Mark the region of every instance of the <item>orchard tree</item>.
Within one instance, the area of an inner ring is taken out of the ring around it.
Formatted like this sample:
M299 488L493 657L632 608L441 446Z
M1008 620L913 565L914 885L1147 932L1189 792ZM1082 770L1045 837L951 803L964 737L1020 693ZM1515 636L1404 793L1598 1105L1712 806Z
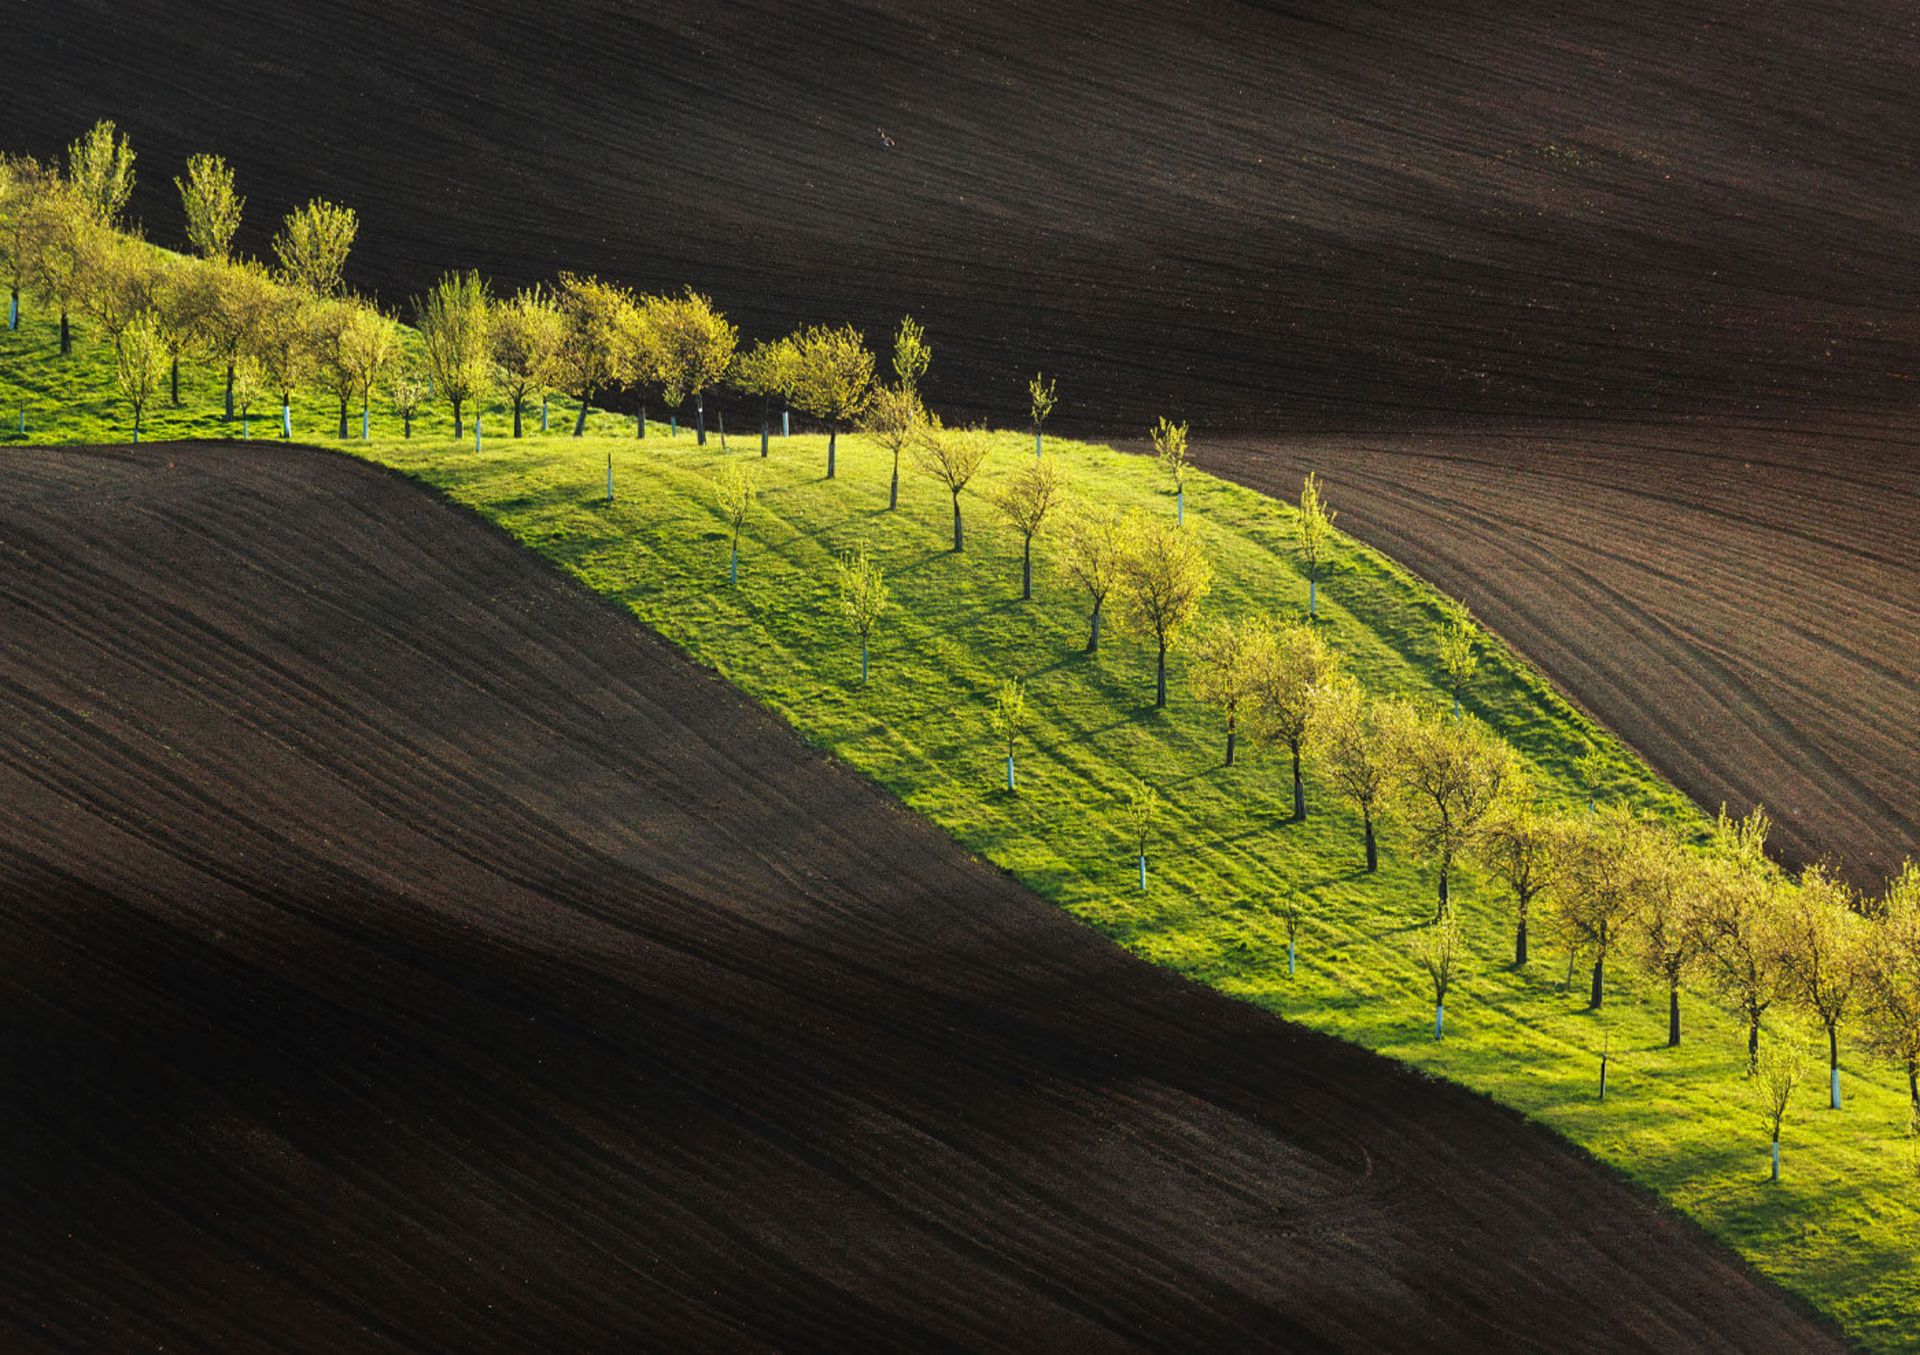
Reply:
M762 416L760 449L763 459L769 454L771 400L777 395L785 402L792 399L797 373L797 351L790 337L777 340L759 342L736 359L734 384L743 394L760 396L762 400ZM896 447L894 475L894 500L889 506L897 506L898 466L898 451Z
M1287 945L1287 970L1289 978L1295 977L1297 942L1307 920L1307 903L1301 892L1289 883L1279 888L1270 909L1283 928Z
M93 241L104 231L72 186L55 176L48 176L25 204L21 229L21 267L31 291L41 302L59 309L59 351L63 357L71 353L70 312L83 280L85 260Z
M1612 806L1575 827L1564 848L1562 888L1558 891L1560 913L1572 937L1593 955L1590 1009L1597 1010L1603 1006L1605 965L1609 956L1629 935L1641 913L1648 890L1649 839L1653 830L1625 806Z
M1067 493L1066 477L1054 463L1023 464L990 498L1003 517L1023 538L1022 600L1030 600L1032 596L1032 544Z
M1668 1048L1678 1048L1682 1040L1681 989L1699 963L1702 933L1696 902L1701 892L1701 865L1668 833L1659 833L1650 843L1645 906L1638 920L1637 935L1639 954L1645 966L1665 982L1668 992Z
M280 265L284 281L323 299L339 295L344 287L343 270L359 227L355 210L317 198L289 213L272 241L273 252Z
M490 333L493 303L486 284L477 272L448 272L423 296L415 299L416 322L424 347L428 368L436 386L451 406L456 441L463 437L463 410L469 402L477 403L488 389L491 374Z
M1435 1010L1434 1039L1438 1042L1444 1038L1444 1010L1446 998L1454 984L1466 950L1452 911L1447 911L1421 932L1415 943L1415 957L1428 977L1433 994Z
M1150 433L1157 460L1171 480L1176 494L1176 523L1184 525L1184 482L1190 467L1188 439L1189 426L1186 422L1174 423L1163 416L1159 418Z
M1377 872L1378 864L1375 818L1393 783L1392 744L1381 724L1380 705L1369 698L1356 680L1344 673L1334 673L1314 688L1308 730L1312 750L1340 795L1358 811L1362 820L1365 867L1368 873Z
M904 385L888 386L877 386L864 415L864 430L890 454L892 466L888 510L896 510L898 502L900 458L903 449L918 442L927 421L927 414L913 389ZM766 454L767 428L763 409L762 454Z
M250 411L267 392L266 375L259 361L248 352L237 357L231 367L228 387L230 400L242 423L242 439L250 439Z
M1334 524L1337 514L1325 505L1317 476L1310 472L1305 478L1296 516L1296 534L1298 546L1309 575L1309 621L1317 620L1317 583L1319 572L1329 556L1335 539Z
M323 385L336 398L338 413L338 436L342 441L349 437L349 407L358 388L357 375L347 356L347 332L354 324L359 305L350 299L338 298L314 303L311 310L317 368Z
M206 312L212 296L212 276L217 266L201 260L161 254L154 273L151 291L151 301L154 317L166 345L169 362L169 404L177 409L181 404L179 390L181 357L187 350L200 347Z
M197 154L188 158L185 177L175 176L174 183L180 195L189 244L202 258L214 263L226 263L231 257L232 243L241 222L246 200L237 193L234 172L220 155Z
M1225 722L1224 766L1234 765L1241 713L1256 699L1259 675L1269 666L1274 639L1272 629L1254 617L1235 621L1216 621L1195 626L1187 674L1195 695L1202 703L1221 711Z
M1087 595L1089 606L1089 637L1084 650L1089 654L1097 654L1105 603L1119 579L1124 533L1121 516L1116 508L1087 506L1072 515L1067 522L1067 537L1062 566L1074 583Z
M1168 652L1196 616L1202 600L1211 587L1213 571L1196 534L1182 527L1133 515L1122 530L1118 560L1118 580L1123 606L1123 617L1134 632L1153 641L1157 648L1155 708L1166 707L1166 661Z
M1862 1024L1868 1048L1904 1067L1913 1112L1920 1116L1920 870L1909 860L1891 883L1862 950L1863 997Z
M91 230L82 237L82 245L76 257L76 296L84 313L93 320L103 338L117 345L120 334L137 318L153 309L158 272L157 255L142 243L107 230Z
M311 377L318 361L315 322L315 302L298 292L277 287L251 338L252 354L259 362L267 387L280 398L282 438L292 437L291 394Z
M29 285L37 242L36 223L40 197L59 191L57 176L31 158L9 156L0 152L0 273L4 274L9 290L8 330L18 330L20 319L20 294Z
M523 407L530 393L547 390L561 379L561 357L566 339L566 320L556 298L544 288L537 286L524 289L495 307L488 337L497 380L513 411L513 438L523 437ZM546 431L543 411L542 432Z
M1749 1074L1758 1068L1762 1020L1783 991L1786 978L1781 966L1776 917L1784 881L1764 851L1771 823L1760 807L1743 819L1731 819L1723 806L1714 830L1711 850L1700 884L1697 918L1701 933L1703 967L1712 986L1745 1018L1748 1031Z
M1750 1094L1771 1139L1771 1182L1780 1181L1781 1165L1780 1143L1783 1125L1794 1095L1805 1074L1805 1063L1796 1047L1775 1042L1755 1062L1750 1074Z
M869 401L874 381L874 358L860 333L849 324L836 328L813 325L794 337L795 364L792 401L802 411L829 424L829 440L826 479L836 478L837 433L859 419ZM957 489L955 518L958 535Z
M736 585L740 536L751 511L757 493L753 474L747 467L730 459L721 472L715 487L716 503L729 528L730 540L729 585Z
M1407 706L1388 707L1389 740L1395 772L1395 799L1400 819L1407 825L1419 853L1438 866L1438 916L1444 917L1450 910L1450 879L1453 866L1498 807L1516 776L1518 765L1512 749L1477 719L1458 721Z
M410 439L412 423L426 397L426 383L416 374L407 370L396 375L390 388L394 411L403 421L403 437Z
M869 676L868 655L871 635L890 604L890 594L881 568L862 546L859 551L845 553L838 563L839 598L843 615L860 640L861 654L861 684L865 685Z
M1140 892L1147 890L1147 846L1161 816L1162 805L1159 795L1150 787L1143 785L1135 789L1125 811L1131 841L1136 849Z
M919 384L930 367L933 349L926 343L924 329L909 315L903 318L895 337L892 364L898 388L917 397Z
M360 403L362 441L370 440L370 411L373 388L399 357L400 343L396 323L369 304L355 304L339 337L337 358L350 379L349 396L358 395Z
M1532 905L1559 882L1568 854L1570 826L1528 796L1523 781L1519 777L1489 816L1470 847L1481 868L1503 884L1515 901L1515 968L1524 967L1529 961L1529 922Z
M1866 957L1866 925L1850 887L1816 864L1803 871L1797 888L1783 892L1778 915L1776 937L1787 998L1818 1021L1829 1038L1830 1109L1841 1110L1839 1030L1853 1012Z
M134 187L134 153L126 137L118 133L115 123L103 119L69 146L66 153L67 179L79 204L90 222L98 227L116 229Z
M916 468L945 487L951 495L953 520L953 552L963 551L964 541L960 496L979 469L990 449L990 437L983 429L945 428L936 416L929 415L917 430L912 452ZM832 474L830 453L829 479Z
M1437 630L1436 649L1442 671L1446 677L1451 698L1453 715L1457 720L1462 714L1462 694L1477 672L1476 630L1470 618L1463 610Z
M737 328L715 309L709 298L689 288L678 298L651 298L645 308L651 335L648 358L650 378L661 387L669 406L676 409L690 397L695 403L697 445L706 446L704 399L706 392L720 383L732 367L739 337Z
M1297 621L1284 621L1273 628L1271 643L1263 647L1254 674L1251 720L1259 737L1275 740L1288 748L1292 763L1293 821L1302 822L1306 816L1302 761L1315 707L1315 690L1338 673L1338 658L1311 626Z
M205 280L207 294L200 308L200 342L206 352L224 367L226 380L225 418L231 420L235 412L235 366L241 355L258 351L261 330L281 294L264 267L249 259L206 265Z
M996 693L994 704L989 714L990 723L998 739L1003 743L1005 750L1006 787L1009 793L1015 792L1017 787L1015 761L1016 745L1028 722L1028 711L1023 684L1017 679L1009 679L1001 684Z
M167 351L164 337L150 312L143 312L124 327L115 342L115 375L120 389L132 408L133 443L139 444L144 409L165 381L167 369Z
M1056 383L1037 372L1028 384L1031 418L1034 431L1036 461L1042 456L1043 438L1045 425L1055 406Z
M622 363L626 350L622 335L632 326L635 307L632 297L623 289L593 277L561 273L557 293L563 320L562 339L555 367L555 384L578 398L579 410L572 436L583 436L590 402L597 391L628 379Z

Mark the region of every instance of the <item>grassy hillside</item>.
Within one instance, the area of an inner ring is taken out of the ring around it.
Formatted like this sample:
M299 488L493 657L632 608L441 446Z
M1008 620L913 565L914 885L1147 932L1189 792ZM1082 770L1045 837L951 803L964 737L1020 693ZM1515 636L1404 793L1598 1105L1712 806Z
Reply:
M1438 1045L1409 941L1432 914L1432 879L1386 825L1380 874L1362 874L1358 822L1311 779L1309 820L1290 824L1285 754L1259 749L1224 769L1220 721L1189 699L1176 664L1169 710L1152 709L1152 653L1111 630L1097 659L1082 655L1086 618L1041 539L1033 603L1019 601L1019 543L977 491L967 494L968 551L952 556L945 491L908 471L899 512L887 513L884 455L860 438L841 439L839 480L824 481L824 438L776 439L765 462L752 435L697 450L690 435L633 438L631 420L596 414L590 437L450 444L439 410L406 442L381 418L372 444L347 448L417 477L473 508L674 641L956 837L1119 943L1208 984L1476 1088L1543 1121L1656 1191L1875 1348L1900 1346L1920 1301L1920 1188L1906 1160L1904 1090L1889 1070L1852 1056L1845 1113L1827 1113L1817 1071L1787 1126L1785 1182L1766 1184L1766 1139L1747 1099L1737 1023L1699 996L1690 1000L1688 1044L1665 1050L1664 992L1618 965L1605 1011L1587 1013L1581 984L1564 991L1565 953L1543 943L1530 970L1512 971L1506 903L1469 872L1456 896L1475 957L1449 1007L1447 1041ZM1440 599L1376 552L1345 542L1320 595L1331 641L1370 688L1439 698L1431 636ZM1512 742L1555 795L1574 800L1573 759L1591 740L1606 750L1608 790L1697 833L1700 814L1511 655L1486 659L1467 704ZM1207 609L1218 615L1300 609L1306 584L1292 557L1290 508L1204 475L1190 482L1187 506L1220 572ZM36 317L21 334L0 336L0 410L27 399L32 440L125 440L101 349L86 343L67 361L52 356L52 329ZM1173 509L1155 465L1099 446L1050 443L1078 495L1159 514ZM858 651L833 602L833 559L864 544L886 568L896 599L874 642L872 683L860 688ZM710 487L727 456L753 462L763 491L745 536L739 587L726 587L726 539ZM1011 795L986 717L992 690L1005 677L1023 677L1037 718ZM1133 785L1152 784L1169 804L1146 894L1139 893L1120 812ZM192 371L185 412L158 411L151 436L223 436L212 377ZM1269 901L1289 886L1312 899L1313 917L1292 976ZM1030 438L1009 433L986 464L981 490L1032 455ZM301 435L326 444L335 414L314 402L295 415ZM1607 1101L1596 1099L1599 1050L1609 1039L1615 1056ZM618 492L607 504L603 484L611 453Z

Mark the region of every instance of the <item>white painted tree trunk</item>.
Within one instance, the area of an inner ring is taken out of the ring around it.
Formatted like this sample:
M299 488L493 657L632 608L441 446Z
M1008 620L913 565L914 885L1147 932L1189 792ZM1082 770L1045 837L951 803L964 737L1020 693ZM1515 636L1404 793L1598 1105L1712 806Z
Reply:
M474 439L476 454L482 450L482 416L477 409L474 416Z
M1010 793L1016 790L1015 764L1013 756L1009 755L1006 762L1006 772L1007 788Z
M291 439L292 431L291 413L289 403L283 401L282 412L282 423L283 437Z
M1444 1038L1444 1004L1436 1004L1436 1014L1434 1032L1434 1040L1439 1041Z
M1147 862L1145 854L1141 854L1138 859L1139 881L1140 892L1145 892L1147 888Z

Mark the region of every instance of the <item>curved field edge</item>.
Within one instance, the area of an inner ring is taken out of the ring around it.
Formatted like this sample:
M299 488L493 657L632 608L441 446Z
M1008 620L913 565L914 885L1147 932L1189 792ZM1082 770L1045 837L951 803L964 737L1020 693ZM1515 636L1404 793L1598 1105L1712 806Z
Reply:
M1314 782L1308 822L1286 825L1284 760L1260 751L1223 769L1218 719L1186 696L1176 667L1171 709L1152 711L1150 655L1115 634L1089 662L1081 607L1039 543L1035 602L1018 601L1018 547L978 492L968 493L969 551L950 556L945 492L906 472L900 512L885 513L887 465L863 438L842 438L840 480L823 481L824 438L776 439L765 463L751 435L696 451L691 436L633 439L628 421L596 415L596 437L491 441L482 453L422 435L349 449L435 486L609 598L980 854L1132 951L1236 996L1478 1090L1545 1123L1692 1217L1868 1347L1894 1348L1919 1302L1912 1258L1920 1217L1897 1139L1903 1095L1888 1071L1854 1060L1845 1115L1816 1112L1810 1095L1788 1129L1786 1182L1765 1185L1765 1138L1745 1104L1735 1023L1699 998L1689 1002L1689 1044L1664 1050L1664 995L1620 965L1601 1016L1561 987L1565 954L1545 945L1530 972L1511 972L1505 901L1469 876L1457 895L1476 961L1449 1007L1449 1040L1437 1046L1407 940L1431 916L1431 880L1386 828L1380 876L1360 873L1357 822ZM1690 833L1704 826L1700 813L1508 650L1493 648L1468 703L1516 746L1551 792L1573 799L1573 759L1591 742L1606 751L1610 787ZM1344 540L1321 595L1333 642L1372 689L1437 695L1429 633L1443 599L1378 552ZM1291 554L1291 509L1252 490L1196 475L1187 501L1220 569L1211 610L1299 609L1306 587ZM863 543L885 564L898 600L875 642L873 684L859 690L857 653L834 609L831 563L839 551ZM1157 513L1172 509L1153 463L1105 447L1049 442L1079 493ZM712 475L728 454L760 468L763 494L745 536L739 589L725 587L725 533L711 496ZM1021 758L1021 793L1008 797L985 713L992 688L1006 676L1025 677L1038 725ZM1139 895L1116 809L1137 779L1157 785L1170 806L1147 895ZM67 415L35 436L117 440L101 376L78 364L63 375ZM1285 883L1302 887L1317 905L1293 977L1264 901ZM988 462L982 490L1031 455L1030 438L1008 434ZM1608 1101L1595 1098L1598 1052L1609 1031L1614 1053ZM331 423L316 401L298 411L303 430ZM210 409L205 382L195 378L189 408ZM617 499L604 501L607 456L614 458Z

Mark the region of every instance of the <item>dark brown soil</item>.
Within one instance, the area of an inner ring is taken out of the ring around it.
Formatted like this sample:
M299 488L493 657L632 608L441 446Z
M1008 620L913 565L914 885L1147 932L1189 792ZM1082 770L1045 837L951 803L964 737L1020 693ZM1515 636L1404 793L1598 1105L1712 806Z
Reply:
M540 1350L765 1347L1813 1350L1837 1345L1700 1236L1518 1116L1135 962L974 859L631 622L481 524L402 480L338 456L254 446L0 451L0 1325L5 1349Z

